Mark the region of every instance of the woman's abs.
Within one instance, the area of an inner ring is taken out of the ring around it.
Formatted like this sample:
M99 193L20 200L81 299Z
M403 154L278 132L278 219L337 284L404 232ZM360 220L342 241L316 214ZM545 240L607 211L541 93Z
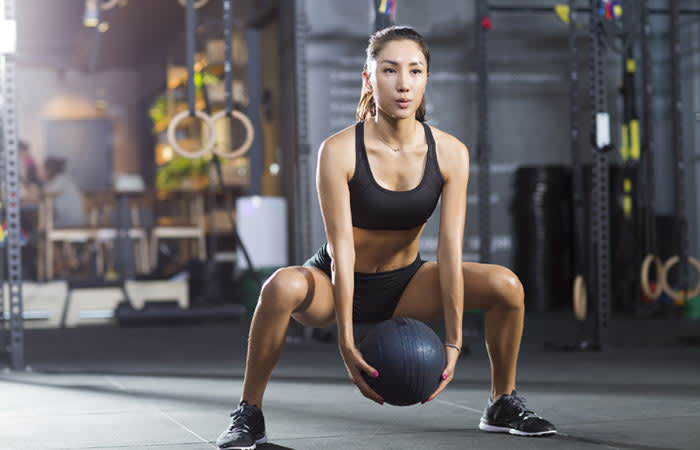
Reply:
M423 226L409 230L372 230L353 228L355 255L355 272L366 273L384 272L405 267L411 264L415 261L418 251L418 245Z

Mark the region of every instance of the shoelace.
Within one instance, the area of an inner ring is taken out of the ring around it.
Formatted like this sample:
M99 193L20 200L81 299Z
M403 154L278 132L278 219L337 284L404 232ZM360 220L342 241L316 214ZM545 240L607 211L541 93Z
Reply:
M229 431L250 431L249 424L245 423L245 419L252 416L255 412L250 408L246 408L245 406L241 406L229 415L232 417L232 422L229 428Z
M524 397L516 395L509 396L520 411L519 415L520 417L525 416L525 420L533 417L539 417L535 412L527 408L525 404L526 399Z

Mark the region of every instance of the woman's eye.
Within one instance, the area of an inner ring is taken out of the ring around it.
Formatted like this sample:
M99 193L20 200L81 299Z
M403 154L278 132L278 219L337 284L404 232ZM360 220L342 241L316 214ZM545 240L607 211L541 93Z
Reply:
M385 73L390 73L394 72L394 69L390 68L387 68L385 69L384 70Z

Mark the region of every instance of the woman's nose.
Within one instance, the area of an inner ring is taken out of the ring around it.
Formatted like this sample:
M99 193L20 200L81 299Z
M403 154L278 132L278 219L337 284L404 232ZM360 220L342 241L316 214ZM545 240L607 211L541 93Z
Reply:
M397 84L396 86L398 91L404 92L409 90L409 87L407 81L407 76L403 74L399 73L398 77L397 78Z

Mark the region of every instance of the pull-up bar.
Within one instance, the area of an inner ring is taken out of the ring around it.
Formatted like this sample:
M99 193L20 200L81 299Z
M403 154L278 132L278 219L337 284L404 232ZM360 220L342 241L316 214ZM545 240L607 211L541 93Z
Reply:
M498 5L488 4L488 12L533 13L550 13L554 11L557 6L569 6L564 4L557 4L549 6L543 5L532 5L528 6L524 5L506 5L504 4ZM680 15L700 15L700 9L683 8L678 10ZM666 8L649 8L649 13L658 15L663 14L670 14L670 9ZM590 8L584 7L575 8L576 13L589 13L591 12Z
M544 5L533 5L529 6L519 5L496 5L488 4L488 12L501 12L524 13L552 13L557 5L548 6ZM580 7L575 9L575 11L581 13L590 13L590 8ZM564 7L569 5L560 5Z

